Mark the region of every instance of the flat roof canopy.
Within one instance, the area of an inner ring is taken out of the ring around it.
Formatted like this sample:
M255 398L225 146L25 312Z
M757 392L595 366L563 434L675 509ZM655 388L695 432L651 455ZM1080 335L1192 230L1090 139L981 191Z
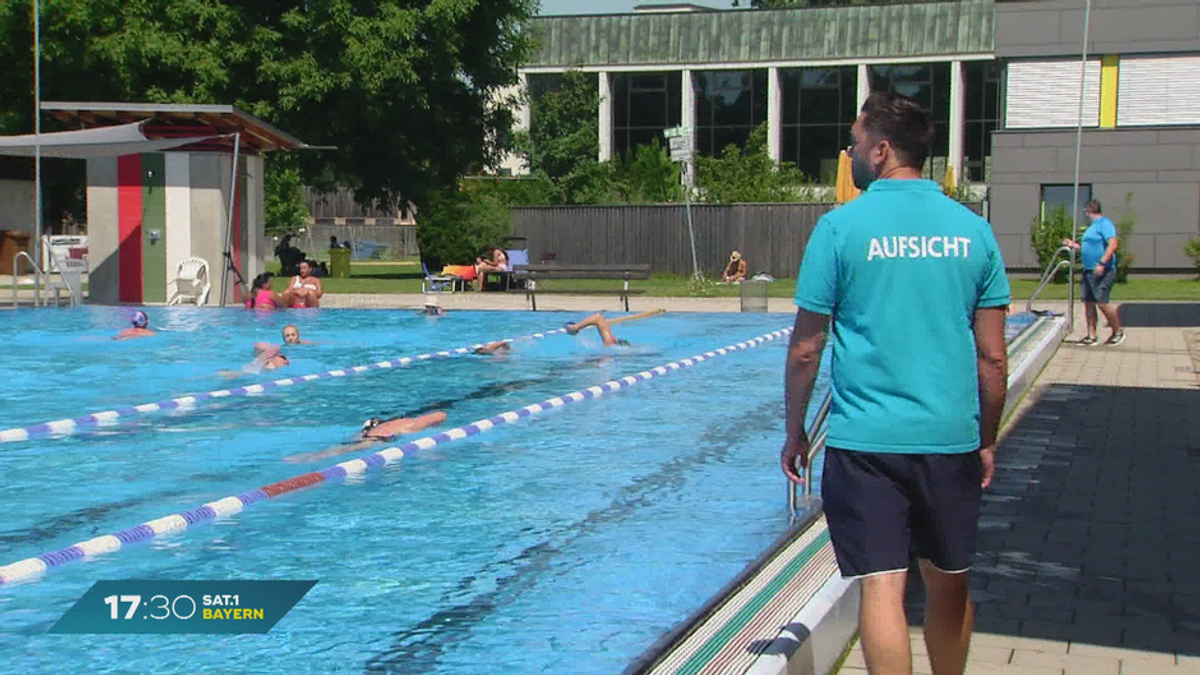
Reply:
M145 122L140 128L148 139L189 138L205 138L194 144L182 146L178 150L226 150L232 143L231 134L240 133L240 147L245 151L281 151L314 148L304 142L264 121L230 105L215 105L48 101L41 104L41 109L56 119L76 129L87 129Z

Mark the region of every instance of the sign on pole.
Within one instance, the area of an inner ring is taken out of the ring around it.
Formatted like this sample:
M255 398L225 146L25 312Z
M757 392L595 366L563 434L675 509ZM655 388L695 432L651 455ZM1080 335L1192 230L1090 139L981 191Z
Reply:
M684 126L679 126L672 128L664 129L663 134L665 138L686 137L691 137L691 131L690 127Z
M689 137L668 137L668 144L671 161L684 162L690 161L692 155L691 140Z

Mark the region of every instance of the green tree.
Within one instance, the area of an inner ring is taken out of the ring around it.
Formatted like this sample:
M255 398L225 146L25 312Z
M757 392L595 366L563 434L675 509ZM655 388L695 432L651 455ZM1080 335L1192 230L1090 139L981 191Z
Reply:
M553 186L552 197L554 203L570 204L610 202L615 190L616 167L597 161L599 148L598 133L599 96L594 77L576 70L562 74L557 87L530 101L532 124L522 143L531 174L547 181Z
M336 150L302 153L294 162L307 181L321 185L338 184L353 188L360 199L382 203L405 199L418 204L465 173L495 162L508 139L513 116L501 92L516 81L516 67L530 52L533 37L520 27L536 10L536 0L376 0L369 2L342 0L50 0L42 4L42 92L44 100L142 101L186 103L231 103L315 145L336 146ZM0 132L26 132L32 130L32 26L29 0L11 0L0 8Z
M310 214L308 202L305 196L303 180L298 170L285 164L283 158L269 157L265 162L264 193L264 217L266 234L273 235L295 234L304 227Z
M719 157L697 157L695 161L697 182L704 201L716 203L749 202L776 202L799 201L811 198L804 175L791 163L786 162L777 167L769 154L767 144L767 131L765 123L752 131L744 149L732 144L726 147Z

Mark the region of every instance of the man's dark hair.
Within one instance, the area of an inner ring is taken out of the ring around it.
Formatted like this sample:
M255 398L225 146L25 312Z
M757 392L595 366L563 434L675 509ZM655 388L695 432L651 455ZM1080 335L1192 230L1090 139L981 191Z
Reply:
M934 126L930 112L913 99L883 91L878 91L871 94L862 107L863 127L875 141L887 140L895 152L899 161L906 166L920 170L930 153L934 132Z
M1097 215L1102 214L1102 210L1101 203L1097 200L1089 200L1085 205L1085 209L1088 213L1097 214Z

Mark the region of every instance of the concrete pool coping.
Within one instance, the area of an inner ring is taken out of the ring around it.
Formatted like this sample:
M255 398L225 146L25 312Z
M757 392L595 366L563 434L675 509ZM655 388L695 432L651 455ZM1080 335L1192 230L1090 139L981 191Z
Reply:
M624 671L624 675L683 673L746 673L750 675L824 675L834 668L857 631L859 584L844 580L838 572L818 501L808 505L808 511L779 541L694 614L653 645ZM1065 317L1041 316L1009 343L1010 361L1006 418L1025 396L1066 335L1067 323Z

